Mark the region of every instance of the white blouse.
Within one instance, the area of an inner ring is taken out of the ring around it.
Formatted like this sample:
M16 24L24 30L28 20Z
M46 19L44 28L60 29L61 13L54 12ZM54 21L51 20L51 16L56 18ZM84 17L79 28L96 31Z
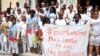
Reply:
M66 20L64 19L59 20L61 19L57 19L55 22L56 25L66 25Z

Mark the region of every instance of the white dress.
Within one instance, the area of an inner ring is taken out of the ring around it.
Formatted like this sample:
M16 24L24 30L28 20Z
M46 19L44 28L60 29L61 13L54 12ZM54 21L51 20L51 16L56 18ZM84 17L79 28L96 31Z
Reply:
M42 56L48 56L49 54L48 53L48 49L49 45L48 44L48 37L47 39L46 34L43 34L47 32L47 29L44 25L42 28L43 36L42 37L43 39L41 45L42 52Z
M65 19L60 19L62 20L58 19L55 21L56 26L57 25L66 25L66 23L67 23Z
M90 45L100 46L100 19L98 18L99 19L94 20L96 19L92 19L90 20L91 28L92 31L91 32Z
M21 20L20 25L21 36L25 36L26 34L27 27L27 23L25 23L22 21Z
M92 35L96 36L95 35L97 36L100 35L100 30L99 32L100 28L100 19L96 19L95 21L95 19L91 19L90 24L92 25L91 29L92 27Z
M87 14L83 13L85 14L80 14L83 21L89 21L90 19L90 18Z
M88 6L87 9L87 14L90 18L91 16L91 10L94 8L92 6Z
M78 23L75 23L75 20L71 21L70 24L71 25L79 26L84 25L84 22L81 18Z
M50 23L53 24L54 24L55 18L56 20L56 14L52 13L49 14L50 19Z
M17 20L21 21L22 14L16 14L16 16Z
M65 18L68 17L70 23L72 21L74 16L76 12L74 10L70 13L71 12L67 9L65 12L63 17Z

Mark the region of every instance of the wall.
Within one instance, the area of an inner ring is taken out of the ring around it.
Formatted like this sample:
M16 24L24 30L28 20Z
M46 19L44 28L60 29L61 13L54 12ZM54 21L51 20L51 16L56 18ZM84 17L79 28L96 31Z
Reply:
M4 11L10 6L10 2L12 2L12 7L13 9L16 5L16 2L18 2L18 0L1 0L1 5L2 11Z
M66 3L66 7L70 6L68 5L73 5L75 10L76 10L76 8L78 0L57 0L58 3L60 3L60 7L62 7L64 3L65 5Z
M10 2L12 2L12 7L13 9L16 5L16 2L19 2L20 3L20 7L23 8L24 4L24 3L28 3L29 5L29 0L1 0L1 4L2 12L6 10L10 5ZM36 0L31 0L31 9L35 9L36 4Z
M36 0L30 0L32 1L31 5L31 9L34 9L35 10L36 5L36 3L37 5Z

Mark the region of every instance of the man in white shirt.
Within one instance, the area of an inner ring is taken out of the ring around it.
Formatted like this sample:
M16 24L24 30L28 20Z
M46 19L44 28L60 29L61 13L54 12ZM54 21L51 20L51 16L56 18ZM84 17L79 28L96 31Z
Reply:
M9 6L7 9L7 16L9 16L13 14L13 8L11 6L12 6L12 2L10 2L10 8Z
M21 9L19 8L17 8L16 20L19 21L21 21L21 15L22 17Z
M15 17L18 13L17 12L18 9L21 9L19 5L20 5L19 2L16 2L16 8L15 6L13 13L14 11L14 15Z

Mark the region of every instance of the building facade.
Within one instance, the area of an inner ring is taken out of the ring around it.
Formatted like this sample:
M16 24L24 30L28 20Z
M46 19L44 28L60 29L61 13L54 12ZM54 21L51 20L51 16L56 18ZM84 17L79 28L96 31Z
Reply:
M2 12L5 11L10 5L9 3L12 2L12 8L14 8L16 6L16 2L19 2L20 3L20 7L23 7L24 3L27 3L31 7L31 9L35 9L35 7L38 4L42 3L42 2L50 3L51 1L54 1L55 3L58 2L59 4L62 5L62 4L66 4L68 7L70 4L74 5L74 7L77 6L77 4L85 4L88 0L0 0L0 12ZM91 2L92 0L90 0ZM98 2L98 1L97 2ZM99 3L98 4L99 4Z
M42 2L43 1L48 3L52 1L57 2L59 2L61 4L68 4L67 1L71 1L70 2L73 0L0 0L0 11L4 11L10 6L10 2L12 2L12 7L13 9L16 5L16 2L19 2L21 7L23 7L24 3L28 3L30 5L31 9L35 9L35 7L37 4Z

